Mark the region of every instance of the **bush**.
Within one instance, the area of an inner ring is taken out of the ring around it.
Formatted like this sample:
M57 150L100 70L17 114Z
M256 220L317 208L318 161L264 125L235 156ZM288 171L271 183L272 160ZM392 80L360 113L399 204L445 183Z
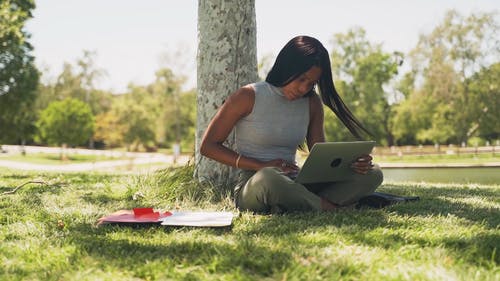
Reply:
M62 101L57 101L50 104L46 109L41 112L39 121L37 123L40 139L50 144L61 145L65 144L72 145L79 145L85 143L92 136L94 127L94 117L89 105L78 100L69 98Z

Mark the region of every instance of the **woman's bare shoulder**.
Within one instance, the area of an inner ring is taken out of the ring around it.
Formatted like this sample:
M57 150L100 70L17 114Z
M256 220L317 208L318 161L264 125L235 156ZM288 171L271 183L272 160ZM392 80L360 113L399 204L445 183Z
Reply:
M251 84L243 86L230 95L226 102L226 104L236 106L247 114L251 113L255 100L255 91L252 85Z
M231 95L235 97L235 98L246 99L248 99L253 100L255 97L255 91L253 86L252 85L251 83L240 88Z

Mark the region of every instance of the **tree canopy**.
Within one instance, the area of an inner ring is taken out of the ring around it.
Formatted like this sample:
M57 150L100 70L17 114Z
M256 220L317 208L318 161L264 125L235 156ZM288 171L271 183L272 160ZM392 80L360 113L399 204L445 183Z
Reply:
M34 1L28 0L6 0L0 2L0 113L0 142L10 141L23 142L33 134L35 129L34 123L36 119L32 109L36 96L36 91L39 79L39 75L34 63L34 58L31 53L33 48L29 42L29 35L24 29L25 22L32 17L31 11L35 8Z
M179 140L184 148L193 149L213 114L228 95L240 86L257 80L256 61L252 31L253 15L245 19L236 17L234 23L216 21L213 26L203 26L208 34L215 28L226 28L224 35L216 34L214 38L236 38L234 34L249 35L249 43L239 40L234 48L229 46L230 42L207 39L205 48L217 51L228 51L231 55L200 51L200 62L206 67L204 77L200 77L197 90L182 90L186 78L165 67L157 68L154 81L145 85L130 84L125 93L117 94L96 88L96 82L107 74L96 65L97 52L86 50L73 62L65 62L61 71L52 79L39 80L39 72L34 66L33 48L29 42L30 36L24 29L26 21L31 18L35 5L33 0L6 0L0 3L0 143L33 143L44 144L55 143L54 139L48 140L42 120L42 113L55 102L73 99L87 105L93 117L93 137L98 147L126 146L132 149L168 147ZM381 145L397 145L443 143L467 143L471 139L494 142L499 139L500 132L499 97L500 47L498 13L475 13L465 16L450 10L430 32L420 34L419 41L411 51L404 54L397 50L385 50L383 44L370 41L364 29L355 28L333 35L331 55L335 86L348 106ZM354 139L329 110L325 110L325 128L328 140L337 141ZM263 79L274 57L267 53L261 60L259 72ZM234 6L227 16L233 16L237 13L253 13L252 2L247 2L248 6ZM210 16L221 17L202 10L205 21L214 21ZM206 168L212 170L214 163L207 161ZM199 1L206 6L211 1ZM212 91L220 96L212 98ZM252 66L242 67L243 62ZM71 145L85 145L85 142Z
M500 42L498 38L499 24L495 19L495 13L477 13L465 17L452 10L447 13L443 21L429 34L422 34L417 45L409 55L412 68L411 83L407 83L405 93L406 99L400 104L394 118L405 122L395 122L399 136L406 136L413 135L418 142L431 142L438 143L453 142L458 143L465 142L474 135L489 139L498 135L500 131L498 120L498 113L488 110L486 105L491 103L496 104L498 99L498 90L494 89L498 82L498 78L487 79L488 73L494 72L494 66L500 59ZM496 127L493 132L477 131L480 127L484 129ZM478 93L478 85L484 90Z
M335 76L338 90L349 107L373 135L377 142L384 145L428 143L466 143L470 137L479 137L486 140L495 141L500 133L498 106L499 99L497 65L500 60L500 42L498 38L499 26L494 13L476 13L465 17L452 10L447 13L442 22L429 33L420 35L419 42L411 52L405 55L398 51L384 52L381 44L373 44L366 37L366 32L360 28L354 28L345 33L335 34L333 39L332 60L332 70ZM349 132L327 112L325 125L328 138L335 140L350 140ZM405 67L407 72L401 72Z

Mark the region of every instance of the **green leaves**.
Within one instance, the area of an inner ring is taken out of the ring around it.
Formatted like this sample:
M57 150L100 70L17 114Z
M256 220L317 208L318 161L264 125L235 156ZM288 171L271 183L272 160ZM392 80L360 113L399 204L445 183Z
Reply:
M334 38L334 48L332 52L332 71L344 82L337 82L337 87L347 105L354 114L371 133L378 143L392 145L393 141L390 123L391 108L388 97L389 93L383 88L397 75L401 56L383 52L380 45L370 43L366 37L366 32L360 28L349 30L346 34L336 34ZM348 140L346 136L338 133L339 127L333 124L331 118L326 118L326 132L329 139L338 140Z
M499 26L495 19L495 13L479 13L465 17L454 11L449 11L442 22L430 33L421 35L419 42L415 48L410 54L414 76L413 85L405 83L408 90L404 91L407 98L403 103L410 103L414 109L412 119L425 119L424 126L418 127L413 133L419 142L453 142L457 143L466 142L468 138L479 135L492 140L498 137L498 115L493 111L485 110L490 103L497 107L498 102L494 92L488 90L488 86L496 83L492 81L486 82L478 71L486 73L491 63L498 62L500 51L498 47L498 38L493 34L498 34ZM479 128L490 128L485 131L477 130ZM400 132L405 128L399 128Z
M38 126L41 138L51 144L55 144L60 145L65 144L74 145L78 145L83 143L89 139L93 132L94 126L94 119L90 107L86 104L80 101L73 99L65 99L67 100L52 102L46 109L41 112Z
M1 130L0 137L0 143L7 140L13 142L24 141L33 133L35 116L32 111L33 104L35 99L35 91L37 87L39 76L38 72L34 65L34 59L31 53L32 47L27 40L30 36L23 29L24 24L31 16L31 11L34 7L34 1L22 0L13 1L7 0L0 2L0 126Z
M473 125L477 125L478 135L491 139L500 138L500 133L498 128L500 123L500 86L499 82L500 72L500 61L486 68L484 68L469 79L470 104L475 105L471 109L471 114L473 117Z
M500 28L494 13L477 13L466 17L453 10L447 13L440 24L436 26L432 32L420 35L419 42L407 56L410 69L398 77L398 71L404 55L398 52L390 53L384 52L380 45L369 42L363 29L359 28L352 29L344 34L336 34L333 39L332 62L332 71L341 81L336 82L336 86L346 103L355 115L374 136L378 143L386 145L401 144L465 142L470 138L478 136L494 142L500 136L499 97L498 80L500 76L498 64L500 53L498 34ZM329 139L340 140L347 140L341 126L328 116L325 120L326 133Z

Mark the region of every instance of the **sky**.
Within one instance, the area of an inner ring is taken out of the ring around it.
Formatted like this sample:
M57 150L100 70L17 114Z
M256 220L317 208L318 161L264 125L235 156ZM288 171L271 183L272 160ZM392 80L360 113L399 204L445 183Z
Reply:
M154 72L162 67L170 67L176 74L187 76L184 89L196 87L197 10L198 0L36 0L36 8L33 12L34 18L28 21L25 30L30 34L37 65L43 73L42 81L53 81L62 70L64 62L75 64L85 50L96 52L95 65L106 73L96 84L97 88L119 93L125 92L128 84L145 85L154 81ZM348 0L256 0L257 57L270 56L274 57L285 44L296 35L309 35L317 38L330 50L333 34L347 32L351 27L365 28L367 37L373 43L382 43L384 51L391 51L409 52L416 44L420 33L428 33L443 20L446 11L454 9L463 15L480 12L500 11L500 0Z

